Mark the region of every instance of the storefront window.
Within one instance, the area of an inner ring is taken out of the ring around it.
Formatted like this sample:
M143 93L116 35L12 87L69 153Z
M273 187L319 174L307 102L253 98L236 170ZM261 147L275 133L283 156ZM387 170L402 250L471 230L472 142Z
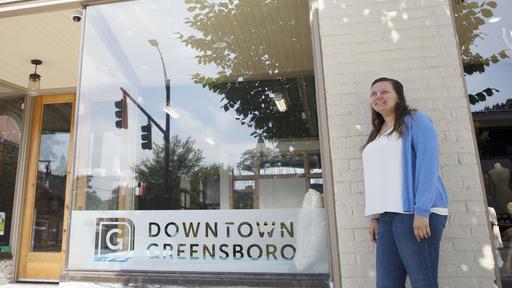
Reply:
M11 252L10 246L11 226L16 177L21 138L21 132L23 117L23 111L24 97L6 88L0 87L0 252Z
M512 188L510 168L512 168L512 62L511 55L512 43L512 2L504 0L498 1L454 1L454 8L457 30L468 91L468 96L474 121L481 165L483 174L486 194L491 216L490 220L494 229L493 235L497 249L497 262L502 277L503 287L511 287L512 273Z
M301 273L328 273L326 217L323 204L312 206L311 196L322 199L323 188L308 0L232 1L186 1L147 0L87 7L79 98L69 267L74 269L260 272ZM85 249L75 239L89 239L90 248Z

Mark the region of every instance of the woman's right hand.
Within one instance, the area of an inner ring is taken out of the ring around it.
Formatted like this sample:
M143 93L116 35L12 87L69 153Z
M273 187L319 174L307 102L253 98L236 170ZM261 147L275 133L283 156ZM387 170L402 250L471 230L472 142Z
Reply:
M377 239L377 235L379 219L377 218L372 218L370 224L369 232L370 238L373 243L376 243Z

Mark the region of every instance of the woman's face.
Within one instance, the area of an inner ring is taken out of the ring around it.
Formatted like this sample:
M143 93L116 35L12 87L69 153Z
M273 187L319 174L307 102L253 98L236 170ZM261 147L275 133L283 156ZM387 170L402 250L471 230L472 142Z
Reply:
M379 113L384 117L390 116L394 115L395 107L398 101L398 96L393 88L392 84L387 81L382 81L374 84L371 88L371 95L370 93L371 101L371 105L373 109Z

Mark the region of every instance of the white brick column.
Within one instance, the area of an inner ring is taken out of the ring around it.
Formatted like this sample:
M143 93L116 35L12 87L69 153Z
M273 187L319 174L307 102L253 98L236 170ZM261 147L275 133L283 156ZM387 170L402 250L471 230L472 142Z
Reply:
M410 106L425 112L431 116L436 124L441 146L441 170L449 195L449 219L442 242L440 266L440 287L494 287L495 271L479 168L474 136L451 12L450 0L319 0L319 16L328 113L328 119L333 168L342 278L343 287L373 287L375 282L374 244L369 241L368 232L369 221L364 217L364 188L360 148L370 131L369 86L374 79L382 76L396 78L404 84L406 96Z

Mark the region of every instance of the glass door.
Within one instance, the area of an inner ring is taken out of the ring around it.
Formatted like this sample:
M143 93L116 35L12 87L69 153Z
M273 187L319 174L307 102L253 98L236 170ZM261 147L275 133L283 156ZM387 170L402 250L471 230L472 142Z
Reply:
M38 97L35 102L28 172L23 219L22 242L20 261L19 279L28 280L58 280L59 275L62 270L65 251L66 236L67 202L69 187L69 163L73 130L74 95L53 95Z

